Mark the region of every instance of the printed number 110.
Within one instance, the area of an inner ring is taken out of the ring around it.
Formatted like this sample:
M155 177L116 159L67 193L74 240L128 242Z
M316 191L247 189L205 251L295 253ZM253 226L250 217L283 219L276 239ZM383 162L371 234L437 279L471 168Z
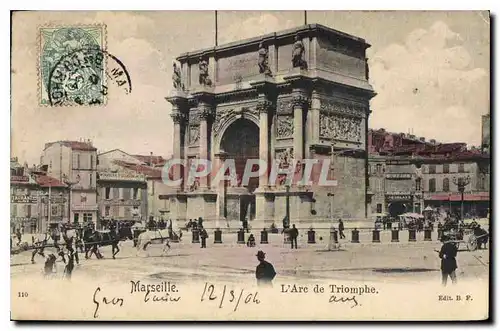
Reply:
M28 296L28 292L18 292L18 298L27 298Z

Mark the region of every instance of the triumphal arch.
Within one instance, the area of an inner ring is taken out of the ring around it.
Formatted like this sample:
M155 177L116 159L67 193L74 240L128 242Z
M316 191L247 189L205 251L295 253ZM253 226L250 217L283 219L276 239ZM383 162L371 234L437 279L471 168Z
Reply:
M288 212L291 221L304 227L340 218L347 220L359 220L365 218L370 193L367 184L367 140L369 101L375 94L369 83L366 50L370 45L362 39L316 24L300 27L180 55L174 64L173 91L166 99L173 105L172 118L174 123L173 158L187 160L186 166L174 168L174 178L186 177L192 160L207 159L218 165L229 159L234 160L239 178L244 170L246 160L257 158L286 168L290 160L314 159L331 161L328 175L336 180L336 186L287 184L280 180L270 181L269 173L250 180L246 185L225 181L213 182L213 176L205 176L190 184L186 180L161 197L170 200L170 218L180 222L203 216L208 227L240 227L245 217L253 228L269 227L273 222L278 226ZM298 173L305 171L299 161Z

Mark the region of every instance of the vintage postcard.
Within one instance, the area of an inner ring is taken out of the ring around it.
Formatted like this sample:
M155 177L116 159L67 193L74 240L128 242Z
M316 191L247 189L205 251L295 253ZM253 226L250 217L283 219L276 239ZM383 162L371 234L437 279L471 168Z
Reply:
M10 243L11 313L12 320L159 321L209 320L326 321L437 321L484 320L490 318L490 212L491 208L490 93L490 13L486 11L137 11L29 11L12 13L11 76Z

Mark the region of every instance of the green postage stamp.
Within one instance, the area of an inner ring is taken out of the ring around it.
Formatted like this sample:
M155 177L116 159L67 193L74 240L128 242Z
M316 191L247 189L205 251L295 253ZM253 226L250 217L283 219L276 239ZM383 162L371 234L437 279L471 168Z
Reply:
M105 82L106 78L105 71L106 59L105 52L106 44L105 25L39 27L39 66L38 70L39 78L39 101L42 106L63 106L96 105L105 104L107 91Z

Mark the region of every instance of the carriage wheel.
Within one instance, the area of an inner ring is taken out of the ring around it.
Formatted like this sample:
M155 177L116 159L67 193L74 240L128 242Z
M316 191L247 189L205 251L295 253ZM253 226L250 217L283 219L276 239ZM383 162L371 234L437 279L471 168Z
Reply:
M477 250L478 246L477 238L473 235L471 235L467 243L467 247L469 251L473 251Z

